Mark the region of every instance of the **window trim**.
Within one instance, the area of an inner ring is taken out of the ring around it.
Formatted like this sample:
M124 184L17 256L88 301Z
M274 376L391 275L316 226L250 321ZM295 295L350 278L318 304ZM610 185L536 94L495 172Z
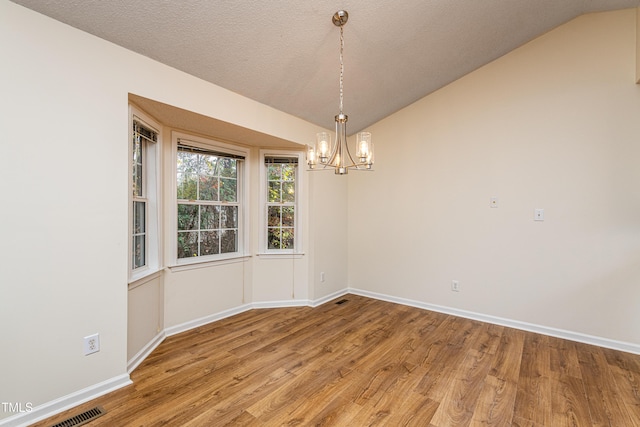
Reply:
M161 239L162 227L160 206L161 206L161 163L162 126L149 116L132 104L129 104L128 137L128 255L127 263L128 279L129 284L137 282L161 270ZM133 128L134 120L156 133L157 139L156 143L145 140L143 163L143 193L141 198L134 197L132 190L133 174L131 162L133 155ZM132 246L133 230L133 209L134 201L139 199L145 200L145 265L134 269L133 264L133 250Z
M259 250L258 255L264 258L297 257L304 255L303 249L302 220L304 218L302 198L302 194L304 175L302 165L304 161L304 153L300 151L269 149L271 150L264 149L260 151L260 199L259 242ZM294 249L269 249L267 236L268 232L267 217L267 205L268 207L267 192L268 183L267 174L267 168L264 160L269 157L290 158L297 158L298 165L296 173L295 188L294 243Z
M171 269L190 267L202 267L202 264L212 264L225 263L231 260L248 256L249 250L249 217L250 207L249 203L250 163L250 149L237 145L182 132L172 131L171 136L171 197L168 229L171 234L170 245ZM177 223L177 161L178 145L186 145L210 151L218 152L222 155L226 154L230 156L245 157L240 162L238 169L238 204L239 208L238 217L238 252L183 258L178 258L177 243L178 228Z

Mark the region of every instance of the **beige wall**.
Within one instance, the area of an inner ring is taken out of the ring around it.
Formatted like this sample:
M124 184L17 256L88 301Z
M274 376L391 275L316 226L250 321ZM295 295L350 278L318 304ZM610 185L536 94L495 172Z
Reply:
M290 141L305 143L317 130L316 126L252 101L6 1L0 0L0 55L5 66L0 67L0 116L5 163L0 170L0 188L5 199L0 217L0 255L3 261L0 271L0 335L2 339L0 401L30 403L37 408L60 409L61 405L127 382L127 361L157 330L159 324L173 325L213 314L242 302L243 285L241 264L220 265L213 274L202 269L166 274L163 287L160 280L127 293L127 256L128 94L133 93ZM89 356L83 356L82 337L99 332L102 351ZM264 284L261 293L267 294L270 283ZM10 417L11 413L0 412L0 419ZM128 323L135 326L128 332Z
M619 341L640 345L640 89L635 83L635 10L583 15L372 126L376 144L376 173L349 176L349 285L354 288L385 295ZM535 208L544 208L545 222L533 222ZM458 294L450 289L451 280L458 280L462 289ZM491 196L499 197L499 208L488 207Z
M313 294L311 299L318 300L346 289L348 266L347 259L348 240L347 229L348 204L347 197L347 186L348 180L343 176L336 176L332 171L316 171L307 173L311 182L310 191L310 207L309 220L311 224L310 231L310 256L312 260L309 271L310 282ZM324 283L320 278L321 273L324 273Z
M153 338L159 328L175 327L252 303L289 300L316 301L352 288L628 342L640 344L640 264L640 195L639 94L635 79L635 11L590 15L577 19L373 126L378 161L375 172L338 177L324 172L305 173L308 192L304 256L293 261L257 258L256 222L251 222L250 261L165 273L141 287L127 290L128 93L132 93L290 141L305 143L317 130L316 126L241 97L8 2L0 2L0 74L0 125L6 161L0 169L0 189L5 198L0 223L0 322L2 378L0 400L56 409L102 384L120 385L127 377L127 361ZM89 357L82 354L82 336L100 332L102 351ZM533 208L545 208L546 221L533 223ZM452 278L460 281L463 291L453 294L449 289ZM490 196L500 197L498 209L488 208ZM251 172L252 191L256 190L257 174Z
M133 364L137 365L146 354L144 350L149 346L156 343L156 336L160 340L164 327L164 297L163 274L160 272L130 285L127 297L127 310L128 314L127 323L127 353L128 369Z

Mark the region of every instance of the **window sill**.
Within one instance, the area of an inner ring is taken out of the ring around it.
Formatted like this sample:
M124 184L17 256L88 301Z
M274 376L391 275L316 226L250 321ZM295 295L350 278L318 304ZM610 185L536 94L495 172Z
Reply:
M291 258L296 259L300 259L306 254L302 252L261 252L256 254L258 257L266 259L289 259Z
M195 269L212 267L222 265L244 262L252 256L250 255L240 255L227 258L211 260L196 260L183 263L179 264L171 265L167 267L171 272L176 272Z

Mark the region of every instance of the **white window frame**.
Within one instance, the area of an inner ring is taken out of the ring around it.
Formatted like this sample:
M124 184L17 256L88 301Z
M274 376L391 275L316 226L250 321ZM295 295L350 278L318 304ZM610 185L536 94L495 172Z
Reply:
M249 214L250 210L248 194L248 186L250 182L250 149L241 146L180 132L173 131L171 139L172 143L172 160L171 195L172 199L169 229L171 233L171 250L172 268L187 266L199 267L204 264L225 263L231 260L247 257L249 249ZM234 156L243 156L244 160L239 161L238 170L238 252L193 257L189 258L178 258L177 241L178 237L177 214L178 201L177 196L177 156L179 144L227 154Z
M258 255L265 257L271 256L278 257L278 256L303 255L303 251L302 218L304 218L302 210L303 202L302 188L303 190L304 168L302 167L304 160L304 153L299 151L283 150L260 150L260 226L259 251ZM268 202L267 193L268 189L267 168L264 160L269 157L283 157L296 158L298 163L295 183L294 249L269 249L267 236L268 234Z
M160 183L162 131L161 125L133 105L129 105L128 158L128 196L128 269L129 283L137 281L159 271L161 263L160 256L161 226L160 209L161 203ZM133 207L135 198L132 190L133 178L132 163L134 134L133 130L134 120L157 134L157 143L145 142L143 148L144 152L142 165L143 171L143 194L140 200L145 200L145 265L134 269L133 264L133 220L134 216Z

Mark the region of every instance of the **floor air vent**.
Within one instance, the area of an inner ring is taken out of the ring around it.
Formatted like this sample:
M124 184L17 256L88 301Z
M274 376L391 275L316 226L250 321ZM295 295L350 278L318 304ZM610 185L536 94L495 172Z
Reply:
M348 299L343 299L338 301L334 304L340 305L345 303L348 302Z
M68 419L54 425L51 427L74 427L83 425L105 414L107 412L101 407L99 406L72 417Z

